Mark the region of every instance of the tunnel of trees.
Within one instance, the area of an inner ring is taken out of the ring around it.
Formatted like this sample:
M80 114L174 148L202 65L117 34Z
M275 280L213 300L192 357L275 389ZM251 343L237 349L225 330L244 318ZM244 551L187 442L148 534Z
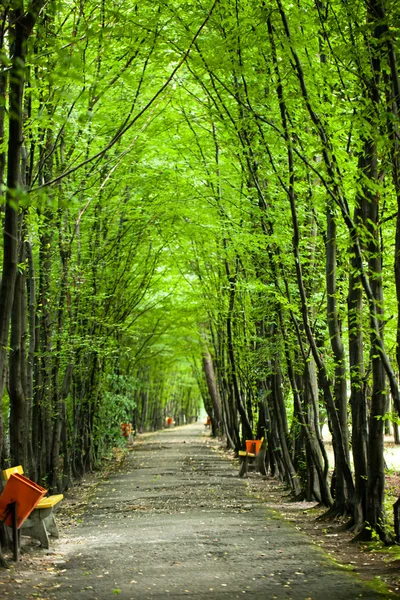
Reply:
M245 439L266 436L269 473L286 481L295 496L320 501L332 517L345 517L360 538L376 533L386 542L384 436L391 428L398 439L400 344L400 170L398 40L400 5L394 0L162 0L158 2L125 0L2 0L0 8L0 168L2 227L0 313L0 467L23 464L28 476L54 490L65 490L75 478L96 467L120 438L120 421L131 421L138 432L162 427L168 414L181 424L196 418L203 403L212 420L213 433L224 437L229 447L238 452ZM331 431L335 464L329 464L321 432L323 424Z

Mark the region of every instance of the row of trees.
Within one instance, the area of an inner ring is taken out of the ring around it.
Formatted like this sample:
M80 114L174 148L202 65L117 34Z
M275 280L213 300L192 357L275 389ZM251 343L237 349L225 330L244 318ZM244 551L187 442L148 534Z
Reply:
M95 466L121 438L119 422L131 420L138 429L161 427L177 384L175 357L183 354L180 376L188 391L178 408L183 420L198 414L200 395L184 348L175 342L174 335L185 337L185 328L176 322L175 275L163 261L167 241L157 234L157 208L151 199L151 182L137 188L144 174L137 167L146 139L137 140L157 115L154 110L141 121L139 128L126 142L122 139L156 92L167 58L162 59L155 75L148 73L151 57L163 49L156 47L157 33L145 31L149 23L157 23L157 9L146 5L140 12L127 1L124 6L124 22L109 3L61 3L38 0L25 3L18 1L2 2L0 17L1 84L0 135L4 235L2 284L0 294L1 347L0 358L0 396L3 402L0 417L0 465L23 464L29 476L53 489L65 489L72 480ZM127 34L127 22L133 22L134 34Z
M331 507L330 515L349 515L355 531L364 537L375 531L388 542L384 510L384 422L399 411L399 212L398 79L395 26L399 9L391 2L316 2L286 5L279 0L250 7L234 1L220 7L208 39L198 43L187 68L197 85L198 116L186 118L194 140L193 162L203 163L205 182L220 223L215 251L218 267L209 272L209 250L196 249L196 272L203 290L208 314L209 351L202 356L217 427L224 429L232 446L239 449L241 432L247 438L263 431L269 440L271 471L286 479L294 494L314 498ZM320 431L321 417L326 413L332 435L335 458L334 495L328 481L328 462Z
M245 439L266 435L270 472L286 480L295 495L320 500L336 515L348 515L356 531L369 536L372 529L388 541L384 510L384 432L387 421L398 408L400 272L398 81L396 28L400 11L394 0L306 2L224 0L133 4L123 0L116 6L102 0L56 2L9 0L0 5L0 179L3 183L3 266L0 293L0 465L23 464L31 477L59 490L98 462L119 437L119 421L133 420L136 429L160 428L168 411L185 421L198 414L200 393L213 422L214 433L224 433L230 446L238 451ZM320 425L327 420L333 437L335 480L333 495Z

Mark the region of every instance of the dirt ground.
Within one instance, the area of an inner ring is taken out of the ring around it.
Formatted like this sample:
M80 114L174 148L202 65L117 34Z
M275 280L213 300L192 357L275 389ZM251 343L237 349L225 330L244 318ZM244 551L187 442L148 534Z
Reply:
M361 544L353 542L353 535L347 531L342 523L333 521L319 520L324 515L326 508L315 503L299 502L293 502L287 489L281 482L269 479L265 482L258 478L252 478L248 483L250 491L265 502L271 508L279 512L282 517L308 536L335 561L357 574L364 580L372 582L379 588L386 589L395 598L400 597L400 547L385 548L381 543L367 543ZM399 484L398 477L390 476L390 482L397 488Z
M139 436L125 459L118 455L105 472L89 476L67 494L57 514L61 535L59 540L53 540L50 552L39 548L34 541L24 538L22 560L6 571L0 572L0 598L15 598L31 600L107 600L116 596L124 600L199 598L221 599L241 598L248 593L253 600L342 600L388 598L399 597L399 562L385 562L390 555L371 550L363 553L347 533L339 532L335 524L314 521L319 510L308 504L291 502L286 490L277 482L252 473L247 480L238 478L238 463L214 440L210 439L201 423Z

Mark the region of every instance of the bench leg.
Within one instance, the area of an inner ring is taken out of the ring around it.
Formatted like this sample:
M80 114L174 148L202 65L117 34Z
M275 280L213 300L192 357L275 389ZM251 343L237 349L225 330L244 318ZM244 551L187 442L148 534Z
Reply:
M24 531L24 534L34 538L40 541L41 546L46 549L50 547L48 534L46 528L44 521L38 521L30 528Z
M48 533L46 528L45 519L41 518L39 514L35 514L35 511L32 512L29 518L29 522L25 522L22 533L27 536L31 537L39 541L42 547L46 549L50 548Z
M12 532L13 552L13 559L16 563L19 559L20 541L20 532L17 527L17 503L13 502L11 505Z
M47 531L52 537L59 538L59 532L53 512L52 511L50 515L44 519L45 526Z
M248 458L246 455L245 457L241 457L240 460L239 477L247 477L248 471Z
M256 457L249 457L248 460L248 471L252 471L253 472L257 470L257 468Z

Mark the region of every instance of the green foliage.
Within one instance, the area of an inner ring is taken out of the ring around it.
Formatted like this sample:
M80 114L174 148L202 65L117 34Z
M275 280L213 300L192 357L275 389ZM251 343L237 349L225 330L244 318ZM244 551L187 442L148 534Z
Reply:
M97 411L94 428L95 441L99 443L102 438L106 437L105 447L112 445L120 445L121 441L121 435L120 424L123 422L131 422L133 413L136 406L134 395L136 381L114 373L108 376L104 382L104 388L106 391L100 395L99 404L99 410Z

